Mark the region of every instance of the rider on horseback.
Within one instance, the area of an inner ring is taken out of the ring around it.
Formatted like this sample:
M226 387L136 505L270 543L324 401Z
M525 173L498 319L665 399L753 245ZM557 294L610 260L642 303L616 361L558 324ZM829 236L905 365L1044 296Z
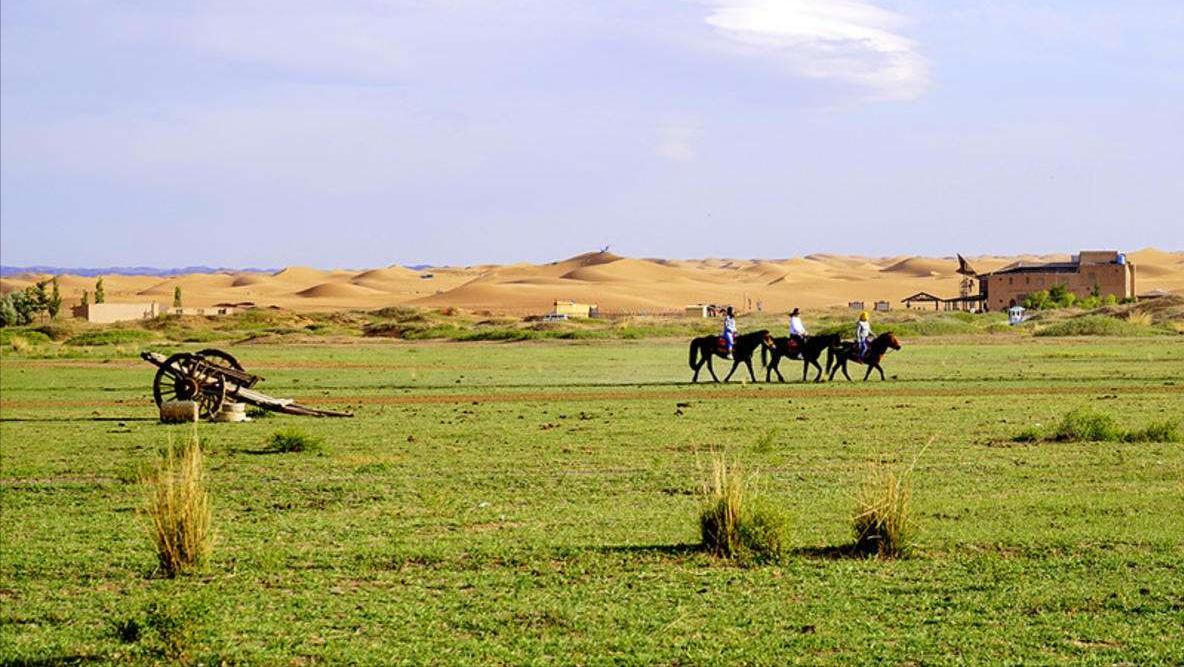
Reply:
M868 313L864 310L860 315L856 328L855 337L859 350L860 360L865 357L869 341L873 336L868 317Z
M738 330L734 317L733 308L729 305L726 310L726 314L724 320L724 328L722 336L726 343L727 353L725 358L732 359L732 353L736 334Z
M790 314L789 325L789 336L791 343L794 347L801 347L805 342L808 334L801 320L799 308L795 307Z

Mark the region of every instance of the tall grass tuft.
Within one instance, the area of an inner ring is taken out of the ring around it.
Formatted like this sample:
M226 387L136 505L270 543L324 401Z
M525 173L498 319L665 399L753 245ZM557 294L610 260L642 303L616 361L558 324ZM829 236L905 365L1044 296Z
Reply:
M753 479L745 474L742 466L735 462L729 463L724 456L717 456L713 458L711 472L703 487L703 505L700 512L699 521L702 544L705 550L720 558L734 559L741 564L775 562L782 558L788 546L788 518L757 495L752 488Z
M1123 440L1127 442L1152 442L1156 443L1179 442L1184 440L1176 421L1166 420L1153 422L1142 429L1129 431L1123 435Z
M322 440L293 427L288 427L274 432L267 441L266 448L270 451L279 453L300 452L323 453L324 449L324 444Z
M1075 409L1067 413L1053 434L1053 440L1067 442L1108 442L1122 440L1123 433L1114 419L1110 415L1084 407Z
M143 479L147 497L144 511L162 572L170 578L201 565L209 555L213 540L209 495L204 476L204 461L199 441L195 434L185 443L178 456L171 442L166 450Z
M877 469L867 476L858 490L853 524L856 540L855 549L858 553L886 558L894 558L906 555L912 535L912 521L910 512L911 484L908 471L902 474L890 469Z

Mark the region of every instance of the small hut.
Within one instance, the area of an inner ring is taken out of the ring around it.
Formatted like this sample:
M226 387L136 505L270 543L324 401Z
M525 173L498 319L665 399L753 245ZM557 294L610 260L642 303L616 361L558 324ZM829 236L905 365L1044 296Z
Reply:
M935 310L939 310L943 301L941 298L926 292L919 292L902 300L907 309L912 309L915 305L919 308L926 307L925 304L933 303Z

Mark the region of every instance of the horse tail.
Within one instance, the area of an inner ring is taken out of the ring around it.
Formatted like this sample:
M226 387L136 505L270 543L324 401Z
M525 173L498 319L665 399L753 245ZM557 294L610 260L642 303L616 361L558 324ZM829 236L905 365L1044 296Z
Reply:
M696 368L697 354L697 339L692 339L689 350L689 366L692 370Z

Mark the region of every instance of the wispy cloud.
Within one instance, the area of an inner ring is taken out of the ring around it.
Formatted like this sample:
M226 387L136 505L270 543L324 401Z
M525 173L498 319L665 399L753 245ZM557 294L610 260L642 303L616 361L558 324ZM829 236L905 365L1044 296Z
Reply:
M658 126L658 143L656 151L659 156L676 161L684 162L694 160L697 154L695 144L699 134L699 129L697 125L686 122L668 122Z
M856 0L708 0L712 8L705 20L733 46L751 54L776 58L800 75L812 78L836 80L856 85L866 90L872 98L905 100L918 98L929 85L928 64L918 51L915 42L899 33L906 20L899 14Z

